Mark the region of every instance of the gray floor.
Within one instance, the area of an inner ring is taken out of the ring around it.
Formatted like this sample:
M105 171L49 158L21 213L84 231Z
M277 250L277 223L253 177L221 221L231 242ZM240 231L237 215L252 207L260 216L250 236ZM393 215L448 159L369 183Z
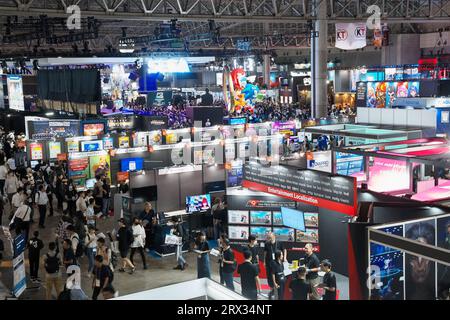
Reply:
M149 268L148 270L143 270L140 256L136 253L135 262L137 266L137 271L133 274L115 272L114 281L114 287L118 290L120 295L125 295L151 289L186 281L192 280L197 278L196 264L196 254L187 252L186 256L189 267L184 271L172 270L176 263L175 255L162 258L156 258L152 256L147 256ZM0 295L5 294L5 288L12 288L12 282L11 253L7 248L0 269ZM44 287L28 282L28 288L19 299L32 300L40 300L45 299L46 291ZM46 248L49 242L54 239L54 231L59 220L57 212L56 216L47 218L46 225L46 229L40 229L41 234L41 238L44 242ZM82 288L88 296L92 296L92 291L91 287L92 279L87 277L87 257L81 258L82 282ZM348 300L348 279L340 275L337 275L338 287L340 291L340 300ZM98 227L100 231L105 233L117 227L113 217L99 222ZM211 268L213 280L219 281L217 258L211 257ZM45 271L41 262L41 266L39 270L39 275L41 279L45 279ZM3 216L3 225L7 224L7 220L8 213ZM32 225L31 233L38 228L36 223ZM8 246L0 229L0 236L5 242L5 247L9 247ZM236 286L236 291L240 293L240 287L237 281ZM28 275L28 261L26 261L27 269ZM47 252L44 248L42 255ZM37 213L35 213L35 221L37 217Z

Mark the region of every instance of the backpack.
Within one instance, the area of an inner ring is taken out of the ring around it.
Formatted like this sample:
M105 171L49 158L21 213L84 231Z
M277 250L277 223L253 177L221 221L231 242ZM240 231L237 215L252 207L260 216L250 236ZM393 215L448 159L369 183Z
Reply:
M71 290L66 288L66 286L64 289L59 295L57 299L58 300L71 300Z
M108 266L107 266L109 281L109 285L111 285L114 279L114 273L110 267Z
M84 253L83 243L80 240L78 236L75 237L78 239L77 249L76 247L75 257L78 258L82 257Z
M108 250L111 250L111 263L114 269L115 268L116 268L118 264L119 260L118 256L117 256L116 252L115 252L110 249Z
M52 257L47 254L47 258L45 262L45 270L50 274L54 274L58 272L59 270L59 261L56 255Z

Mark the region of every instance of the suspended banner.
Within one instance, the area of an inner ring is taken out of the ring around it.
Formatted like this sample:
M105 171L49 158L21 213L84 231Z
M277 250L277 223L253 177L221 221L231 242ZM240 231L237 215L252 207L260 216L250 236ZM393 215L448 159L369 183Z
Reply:
M347 50L353 50L362 48L366 46L366 34L367 28L365 23L336 23L335 27L336 31L336 42L335 47L340 49Z

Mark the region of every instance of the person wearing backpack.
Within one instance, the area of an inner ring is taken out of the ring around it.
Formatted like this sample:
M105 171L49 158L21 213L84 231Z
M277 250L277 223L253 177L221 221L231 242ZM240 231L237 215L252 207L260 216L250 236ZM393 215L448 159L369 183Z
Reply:
M69 235L69 239L71 240L72 248L76 258L78 258L82 257L83 253L83 245L78 234L77 232L76 234L75 228L73 225L69 225L66 229L67 230Z
M65 239L63 242L63 263L66 269L70 267L72 265L78 265L72 245L72 241L69 239Z
M134 273L136 268L135 267L128 257L128 252L129 254L130 247L133 242L133 235L131 230L127 227L125 219L122 218L118 220L119 224L119 228L116 235L116 239L118 242L118 246L121 258L122 258L122 266L119 270L119 272L125 272L125 269L128 265L131 269L130 274Z
M234 285L233 274L236 268L236 263L235 259L234 254L230 246L230 242L229 239L223 239L222 242L223 253L222 254L222 272L226 287L234 291Z
M38 277L39 266L40 258L40 254L41 250L45 247L41 239L39 239L39 231L34 231L33 236L28 242L29 265L30 269L30 277L32 282L35 283L39 283L40 281Z
M57 250L57 246L55 242L50 242L48 246L49 250L43 258L46 275L46 299L51 301L52 297L52 292L54 287L56 293L56 297L59 297L62 291L62 279L60 273L60 266L61 258Z
M109 266L105 265L103 257L104 256L98 255L95 258L95 265L94 269L92 273L94 275L92 284L93 294L92 299L96 301L98 297L102 290L106 288L112 284L113 280L113 273Z

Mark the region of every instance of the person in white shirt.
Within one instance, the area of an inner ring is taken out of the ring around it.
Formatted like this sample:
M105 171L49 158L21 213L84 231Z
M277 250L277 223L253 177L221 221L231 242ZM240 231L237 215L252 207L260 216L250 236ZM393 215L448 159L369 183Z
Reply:
M98 238L96 234L96 230L93 226L89 226L88 229L88 233L86 234L85 241L86 249L88 260L88 277L90 277L92 272L94 268L94 259L96 255L97 242Z
M16 169L15 161L14 157L12 157L7 160L7 164L10 170L15 171Z
M20 187L17 189L17 193L13 195L10 203L11 205L11 210L9 218L11 220L14 214L17 210L22 204L24 200L25 194L24 196L24 191L22 187Z
M85 193L86 192L83 191L79 192L77 201L76 202L76 210L77 216L85 216L86 214L87 206L85 198Z
M136 251L140 251L139 252L143 261L144 269L147 269L147 267L144 249L145 241L146 234L144 229L139 218L135 217L133 220L132 232L133 236L133 242L131 245L131 249L130 260L133 265L135 265L133 258Z
M45 225L44 225L47 212L47 208L48 204L49 201L48 196L45 190L45 186L44 185L40 185L38 190L39 190L35 195L35 204L37 205L39 212L39 227L41 228L45 228Z
M68 225L66 229L69 235L69 239L71 240L73 252L76 254L77 248L80 240L79 236L75 231L75 229L73 225Z
M0 168L0 191L3 196L5 193L4 186L5 188L5 182L8 172L8 170L3 160L0 160L1 161Z
M90 198L89 200L89 204L85 212L85 215L87 223L88 226L92 226L95 227L96 225L96 221L98 217L95 214L95 210L94 208L95 204L95 200L94 198Z
M16 193L17 193L17 189L19 188L19 181L17 177L14 173L13 171L9 171L9 172L5 181L5 191L8 197L9 202L11 203L13 195Z
M25 240L26 244L28 241L28 237L29 233L32 210L32 209L27 203L26 199L25 199L16 211L12 219L11 218L10 226L14 223L15 230L16 236L23 232L25 236Z

